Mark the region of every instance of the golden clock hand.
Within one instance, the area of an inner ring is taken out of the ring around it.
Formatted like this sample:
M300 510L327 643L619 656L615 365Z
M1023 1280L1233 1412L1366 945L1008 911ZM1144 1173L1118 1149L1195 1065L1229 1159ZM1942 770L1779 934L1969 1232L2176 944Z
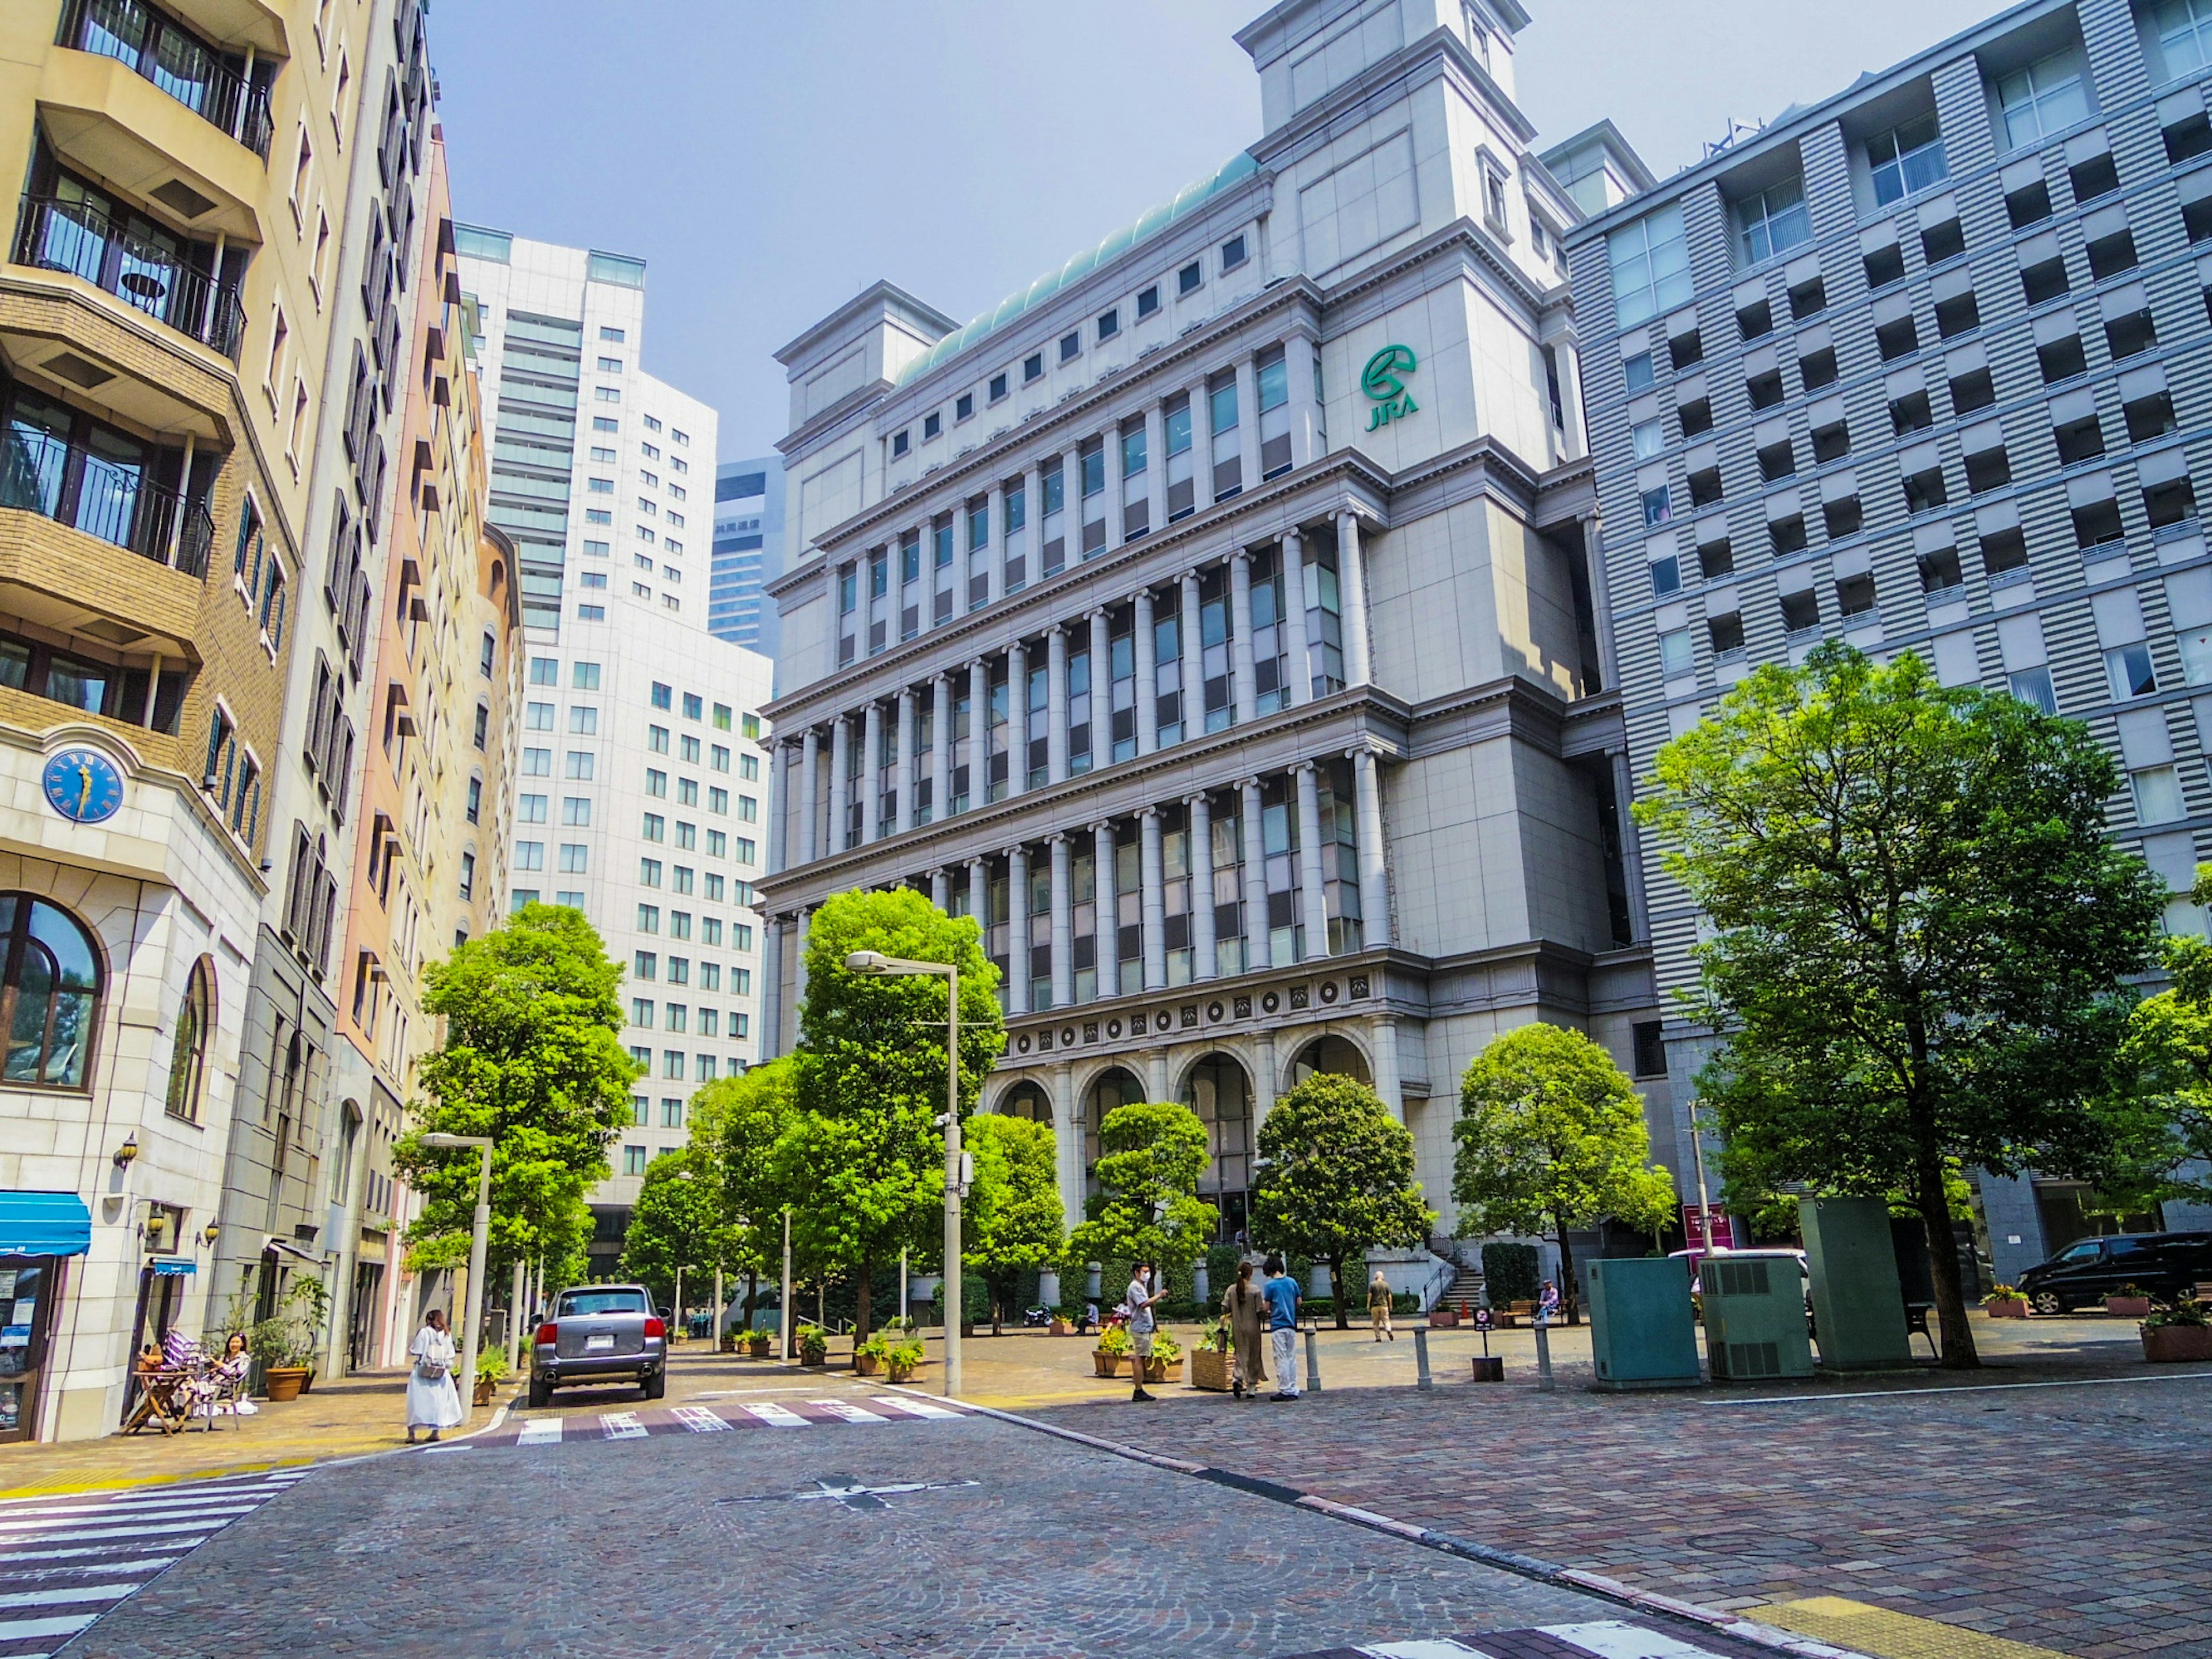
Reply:
M81 761L77 769L81 781L81 789L77 811L80 817L88 810L88 805L94 785L94 780L88 766Z

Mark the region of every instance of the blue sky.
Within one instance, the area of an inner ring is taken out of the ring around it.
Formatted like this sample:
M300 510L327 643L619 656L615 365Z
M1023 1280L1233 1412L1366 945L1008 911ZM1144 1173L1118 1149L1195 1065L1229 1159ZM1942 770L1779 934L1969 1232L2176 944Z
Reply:
M1257 79L1231 33L1262 9L1262 0L448 0L433 13L432 38L458 216L546 240L635 253L649 261L647 368L720 409L724 458L766 453L785 427L787 390L772 351L878 276L963 320L1211 170L1260 136ZM1517 43L1521 103L1550 141L1609 115L1659 173L1691 161L1732 117L1753 120L1832 93L1994 12L1989 0L1525 0L1535 21Z

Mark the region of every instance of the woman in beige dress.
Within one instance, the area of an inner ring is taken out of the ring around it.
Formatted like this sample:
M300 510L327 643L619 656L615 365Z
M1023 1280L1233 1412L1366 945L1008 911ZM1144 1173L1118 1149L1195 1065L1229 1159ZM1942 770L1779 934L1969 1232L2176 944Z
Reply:
M1248 1261L1239 1262L1237 1279L1224 1293L1223 1310L1231 1324L1234 1360L1233 1395L1240 1400L1267 1380L1263 1357L1268 1340L1267 1329L1267 1313L1265 1297L1251 1284L1252 1264Z

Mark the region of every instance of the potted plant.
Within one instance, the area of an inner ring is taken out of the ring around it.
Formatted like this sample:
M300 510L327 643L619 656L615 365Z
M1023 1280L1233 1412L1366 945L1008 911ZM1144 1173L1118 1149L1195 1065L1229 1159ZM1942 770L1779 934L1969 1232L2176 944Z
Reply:
M2105 1299L2106 1310L2112 1315L2143 1320L2153 1312L2153 1304L2148 1293L2134 1283L2124 1284L2118 1294L2107 1296Z
M922 1343L917 1339L910 1336L890 1346L885 1356L888 1380L896 1384L908 1382L923 1361L925 1351Z
M1063 1304L1053 1310L1048 1328L1050 1335L1060 1336L1076 1334L1078 1329L1079 1309L1073 1304Z
M887 1334L879 1330L855 1349L853 1370L860 1376L874 1376L881 1374L886 1366L891 1346Z
M257 1322L247 1332L248 1350L261 1370L264 1393L273 1403L296 1400L307 1382L313 1343L293 1321L278 1316Z
M1146 1382L1178 1382L1183 1380L1183 1351L1172 1337L1163 1331L1155 1335L1152 1353L1144 1362L1142 1380Z
M773 1339L769 1331L755 1329L744 1334L742 1341L750 1357L755 1359L766 1359L770 1357Z
M1133 1341L1125 1326L1117 1322L1107 1325L1101 1330L1093 1354L1096 1376L1109 1378L1124 1374L1124 1365L1133 1348Z
M800 1325L796 1334L802 1365L819 1367L826 1362L829 1334L823 1328L810 1323Z
M491 1347L481 1352L477 1358L473 1397L473 1404L479 1407L492 1405L498 1385L507 1376L508 1370L505 1351Z
M1190 1385L1200 1390L1230 1392L1232 1383L1233 1356L1229 1322L1225 1319L1206 1328L1196 1342L1190 1356Z
M1990 1318L2025 1319L2029 1316L2030 1305L2025 1292L2012 1285L1998 1284L1982 1299L1982 1307Z
M726 1353L734 1353L738 1351L741 1340L740 1333L733 1327L721 1334L720 1340L720 1351Z
M1426 1318L1430 1328L1455 1328L1460 1323L1457 1310L1440 1303L1431 1310Z
M2207 1305L2185 1297L2177 1300L2172 1306L2154 1310L2144 1320L2140 1328L2145 1360L2150 1363L2212 1362L2212 1316L2208 1316Z

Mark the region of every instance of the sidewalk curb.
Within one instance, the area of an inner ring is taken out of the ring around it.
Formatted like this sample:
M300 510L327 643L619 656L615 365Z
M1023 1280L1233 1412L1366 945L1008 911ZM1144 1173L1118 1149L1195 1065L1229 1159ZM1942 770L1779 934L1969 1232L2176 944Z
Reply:
M1126 1459L1298 1508L1553 1586L1600 1597L1636 1611L1695 1624L1752 1644L1799 1659L1866 1659L1866 1656L1726 1613L1636 1588L1604 1576L1457 1537L1277 1483L1159 1454L1000 1409L963 1401L964 1410Z

